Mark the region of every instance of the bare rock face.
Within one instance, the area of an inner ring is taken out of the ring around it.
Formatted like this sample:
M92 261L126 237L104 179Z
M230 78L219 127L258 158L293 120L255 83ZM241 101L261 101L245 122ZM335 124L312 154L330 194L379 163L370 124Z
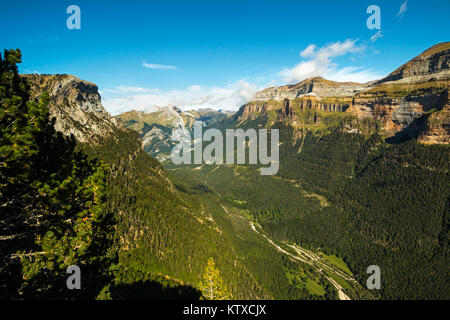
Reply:
M290 102L290 100L286 98L283 102L283 105L279 114L279 119L281 120L285 120L287 119L291 121L295 121L297 120L297 116L295 112L293 111L293 107Z
M272 111L278 112L277 120L284 121L290 121L294 126L297 121L297 115L295 110L303 111L308 109L329 112L343 112L350 106L352 97L355 93L365 91L371 89L371 83L363 84L351 82L336 82L325 79L321 77L314 77L292 85L268 88L256 93L252 101L246 105L242 106L237 115L237 120L242 121L253 120L262 115L266 115Z
M447 97L447 103L445 107L441 110L433 113L426 117L426 120L418 137L417 141L426 144L446 144L450 143L450 108Z
M379 122L382 126L385 135L391 136L404 129L410 125L415 119L421 116L430 109L429 105L433 105L433 102L438 103L440 97L432 95L427 96L423 96L417 99L411 98L401 98L385 96L379 96L361 95L354 98L353 103L347 111L348 113L353 115L360 119L370 118Z
M313 93L302 95L292 99L286 98L282 100L277 99L263 100L254 100L242 106L236 115L236 120L241 121L254 120L261 116L267 116L276 112L278 121L289 121L294 127L297 123L298 117L298 112L302 112L307 110L329 112L344 112L349 108L352 102L352 96L337 96L321 97Z
M279 108L278 104L268 103L251 102L247 104L243 106L242 106L236 115L236 120L241 121L254 120L258 118L262 115L266 115L269 110L276 110Z
M73 134L78 141L83 143L87 142L94 143L101 137L107 136L116 128L121 127L120 123L109 114L104 108L101 103L101 98L98 92L98 87L93 83L85 81L71 75L46 75L29 74L23 75L31 87L31 94L33 99L37 99L45 92L49 93L50 99L49 108L51 117L56 117L55 129L67 135Z
M448 79L450 74L450 42L444 42L436 45L430 48L397 69L383 79L377 82L376 84L395 81L408 82L410 83L415 82L421 82L430 80L432 78L436 80Z
M257 93L251 102L241 107L237 115L237 121L253 120L262 115L270 118L270 114L277 113L276 121L289 121L294 127L302 124L297 121L299 113L309 109L324 112L344 112L360 120L369 119L374 120L385 137L397 137L405 134L409 137L413 137L423 143L448 143L450 135L449 106L450 56L450 42L435 45L402 66L383 79L363 84L347 82L334 82L318 77L307 79L297 84L278 87L271 87Z
M352 106L347 111L360 119L369 118L379 121L382 125L383 133L387 136L401 135L403 133L416 137L419 142L426 143L448 143L449 135L448 128L449 124L448 111L448 91L450 76L450 42L435 45L403 65L383 79L375 82L373 87L367 91L355 94Z
M284 86L267 88L257 93L256 94L253 100L259 101L293 99L309 95L324 97L335 97L350 96L357 92L363 91L370 88L368 84L364 84L349 82L336 82L325 79L321 77L314 77L303 81L294 85L290 85Z

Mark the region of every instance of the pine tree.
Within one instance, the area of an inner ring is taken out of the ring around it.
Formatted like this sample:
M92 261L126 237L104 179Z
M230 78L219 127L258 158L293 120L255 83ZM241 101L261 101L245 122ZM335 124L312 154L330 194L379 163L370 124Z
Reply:
M215 266L215 262L213 258L209 258L205 271L203 278L199 285L200 290L202 291L205 298L211 300L228 300L232 298L232 296L227 287L223 282L221 275L220 277L220 272Z
M19 75L17 65L21 60L21 51L17 50L4 50L3 58L0 53L0 249L0 297L54 297L62 298L66 294L71 295L65 287L66 268L70 265L78 265L89 274L91 283L100 284L99 278L110 262L107 252L113 232L110 212L105 208L105 178L107 168L96 160L89 159L83 152L77 151L74 136L67 137L54 129L55 119L51 119L48 107L49 97L45 92L38 101L30 100L29 87L25 79ZM76 294L82 295L87 293L82 290ZM86 284L85 290L94 288Z

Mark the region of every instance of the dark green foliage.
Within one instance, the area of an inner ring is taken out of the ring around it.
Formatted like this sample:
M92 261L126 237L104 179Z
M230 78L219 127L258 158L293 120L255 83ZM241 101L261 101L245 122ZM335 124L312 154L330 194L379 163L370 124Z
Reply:
M47 107L49 97L44 93L38 101L30 101L27 83L18 75L16 64L21 61L20 50L8 50L0 60L0 298L17 298L186 299L199 299L201 293L196 289L208 260L214 259L225 284L236 299L261 298L290 299L337 299L337 292L326 277L332 276L277 250L263 235L268 235L280 245L283 241L294 242L312 251L338 255L344 259L360 284L365 285L367 265L377 264L382 269L382 290L371 294L384 298L449 298L449 215L450 203L448 146L425 146L402 140L393 145L387 144L376 133L369 136L343 133L345 126L357 127L365 133L377 132L377 124L371 121L355 122L355 118L307 111L298 118L313 129L294 129L285 123L276 123L274 128L280 129L280 169L277 176L261 176L255 166L208 166L192 171L193 166L169 167L169 178L160 163L146 154L136 133L118 128L110 136L101 138L93 145L77 145L74 139L56 132ZM66 268L74 263L82 269L82 291L68 291L65 285ZM359 298L372 297L359 285L348 282L346 288ZM265 127L267 119L259 118L239 125L244 129ZM228 118L215 126L223 130L236 125L233 119ZM250 228L249 220L262 226L261 235ZM157 126L166 134L170 133L167 127ZM144 130L150 130L153 126L145 124Z
M159 298L152 295L159 291L162 296L166 296L166 285L156 283L168 278L176 285L196 287L200 280L209 257L213 257L228 288L232 291L233 297L238 299L261 298L293 299L298 298L309 299L320 298L289 284L284 265L286 258L250 230L247 222L241 218L226 215L223 209L217 205L217 196L203 179L194 175L192 169L169 171L170 181L160 164L141 150L137 134L131 131L118 131L95 146L87 146L82 147L93 157L97 157L108 163L111 169L107 182L107 207L115 212L118 220L116 232L116 246L119 251L119 273L114 272L115 276L112 284L101 293L100 298L125 298L128 293L133 297L138 297L137 292L146 292L145 296L138 298ZM198 298L194 291L182 290L181 298L192 291L192 299ZM328 288L326 292L332 292L333 288Z
M49 97L44 93L39 101L31 101L28 94L29 89L24 79L19 77L16 64L21 62L21 54L19 50L5 50L3 59L0 55L0 215L1 248L0 296L11 298L68 298L78 296L93 296L101 283L110 260L108 254L109 238L111 234L111 218L104 206L105 167L95 161L89 160L83 153L74 151L75 141L73 137L66 137L54 130L54 120L50 119L47 105ZM82 290L69 291L66 286L66 268L70 265L77 265L81 268L84 286Z
M97 157L108 163L111 170L107 179L107 209L115 212L117 217L116 240L115 245L119 253L119 268L126 270L134 270L127 278L127 286L133 282L144 284L156 282L162 275L195 287L201 278L208 258L213 257L221 271L225 282L232 291L234 298L267 297L263 290L259 288L233 249L229 239L221 235L214 223L205 219L214 208L183 193L183 188L176 180L173 186L160 164L142 150L137 134L129 130L118 130L113 135L105 139L95 146L82 146L93 157ZM212 194L203 183L196 183L185 190L201 197ZM118 277L114 282L117 287L121 284L122 278ZM196 299L195 293L191 298Z
M250 298L263 289L266 293L268 298L281 299L323 299L324 296L313 295L307 290L299 289L296 285L289 282L286 271L292 268L298 268L299 262L292 263L291 260L271 246L268 241L252 231L242 212L251 207L259 200L263 203L261 207L269 206L266 203L273 203L272 194L279 196L279 192L269 192L270 182L274 177L260 176L255 169L251 170L242 166L238 167L249 172L238 171L242 174L237 178L233 175L233 167L225 167L205 166L204 170L192 170L187 167L169 171L171 180L178 186L182 184L187 196L189 196L191 205L198 203L206 209L220 228L224 237L230 240L230 245L222 252L218 259L227 256L227 251L234 251L239 261L245 266L246 272L238 268L221 268L221 275L232 283L239 290L247 289L244 298ZM193 186L206 181L212 191L201 195L191 191ZM280 189L280 193L292 193L292 189ZM282 213L276 208L267 211L273 214ZM245 276L253 278L256 284L248 281ZM275 188L289 185L282 184L275 184ZM226 213L218 203L228 208ZM328 288L326 292L333 292L334 288ZM251 219L251 213L246 218ZM256 297L261 297L260 293ZM263 195L262 190L266 191Z
M307 136L301 152L296 154L294 145L291 150L282 150L280 176L300 182L306 190L320 194L328 199L332 204L311 215L297 215L292 212L282 220L263 222L263 227L270 233L282 239L287 239L325 249L343 256L363 285L367 276L366 267L373 264L381 266L383 281L381 296L388 299L401 298L448 298L448 282L450 278L447 266L449 261L448 233L449 165L449 146L424 146L411 141L395 145L385 145L377 135L370 136L366 141L362 135L334 133L319 139L311 135Z
M365 287L367 277L366 270L369 265L380 265L382 273L382 289L370 293L386 299L448 299L450 274L447 267L450 260L448 242L449 227L448 218L450 191L449 182L450 147L443 145L425 146L412 141L392 145L384 142L378 134L365 135L344 133L338 128L329 128L326 133L294 129L284 123L277 123L274 128L280 129L280 169L277 177L263 177L251 166L233 166L229 168L202 170L210 188L221 195L221 202L247 212L250 218L258 221L269 235L281 241L293 241L306 248L340 256L350 267L358 281ZM233 127L234 123L227 123L223 126Z

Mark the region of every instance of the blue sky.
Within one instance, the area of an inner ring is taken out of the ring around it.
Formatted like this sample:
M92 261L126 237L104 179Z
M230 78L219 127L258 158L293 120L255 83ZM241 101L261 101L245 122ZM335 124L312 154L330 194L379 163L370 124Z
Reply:
M186 1L92 1L72 0L46 1L0 0L0 24L2 48L21 48L24 62L20 66L21 73L67 73L98 84L105 107L113 114L132 109L140 109L151 105L174 104L186 108L210 107L236 110L258 90L268 86L297 82L309 76L321 75L336 81L367 81L384 76L402 64L438 42L449 41L450 21L450 0L330 1L236 1L232 0ZM70 30L66 27L67 7L74 4L81 8L81 30ZM366 25L368 5L378 5L381 10L381 30L369 30Z

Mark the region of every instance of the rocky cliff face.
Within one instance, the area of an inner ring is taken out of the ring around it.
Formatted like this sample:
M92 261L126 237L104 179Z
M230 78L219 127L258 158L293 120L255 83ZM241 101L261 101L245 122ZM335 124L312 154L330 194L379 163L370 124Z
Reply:
M450 42L435 45L420 55L403 65L383 79L375 82L373 87L367 91L355 94L352 106L346 111L361 119L366 118L371 118L380 122L386 136L399 136L404 133L417 138L421 143L448 143L450 134L448 112L449 105L448 98L448 91L450 76Z
M314 77L303 81L293 85L267 88L257 93L252 101L242 107L238 113L237 119L240 121L253 120L257 118L262 114L266 115L269 111L278 113L277 120L289 120L296 124L297 116L297 112L308 110L313 110L329 112L344 112L350 107L352 97L355 93L367 91L371 88L371 83L362 84L351 82L336 82L325 79L321 77Z
M446 91L439 93L424 93L420 95L415 95L400 97L394 94L371 94L371 93L356 95L353 100L352 104L346 112L353 115L360 119L370 118L375 120L380 123L385 135L390 136L397 134L411 125L413 121L434 109L439 110L445 107L448 102Z
M38 99L46 91L50 97L49 108L50 116L55 118L55 129L67 135L73 134L77 141L81 143L87 143L96 156L106 163L110 163L112 171L123 173L132 170L135 166L129 165L144 154L141 140L136 133L124 126L119 120L112 117L103 107L97 85L80 79L74 76L65 74L51 75L23 74L30 86L31 99ZM175 190L158 161L146 159L146 164L151 171L156 174L157 178L153 177L152 182L159 181L172 192ZM112 158L109 152L111 147L116 151ZM106 148L104 141L108 141Z
M370 84L364 84L349 82L336 82L325 79L321 77L314 77L303 81L296 84L277 87L271 87L263 90L255 95L253 100L258 101L293 99L308 96L331 97L337 97L350 96L358 92L366 90L370 88Z
M449 95L448 91L450 76L450 41L433 46L417 57L406 63L383 79L364 84L335 82L318 77L305 80L297 84L279 87L272 87L257 93L251 102L241 107L235 119L239 121L254 120L262 115L271 120L288 121L294 126L305 124L298 122L299 114L308 110L314 112L314 123L320 112L338 112L350 115L360 120L370 119L377 123L382 134L386 137L399 137L404 134L414 138L423 143L448 143L450 135L449 102Z
M26 78L31 87L31 92L32 98L37 99L41 96L44 91L48 93L50 97L50 101L49 108L51 116L56 118L55 129L68 135L73 134L78 141L83 143L88 142L95 143L99 137L106 136L116 128L121 127L120 123L109 114L104 108L101 103L101 98L98 92L98 87L93 83L85 81L71 75L46 75L29 74L21 76Z
M404 83L407 82L412 83L423 82L431 79L438 80L448 80L450 73L450 42L444 42L436 45L423 52L423 53L406 63L381 80L376 83L377 84L400 80Z
M308 95L291 99L286 98L282 100L253 101L241 107L235 117L237 121L255 120L261 116L269 116L271 114L276 114L275 118L281 121L284 120L291 121L293 125L296 125L299 112L308 111L339 112L344 112L351 105L352 97L339 97L323 98L313 95Z
M432 113L426 116L425 120L418 137L417 140L422 143L431 144L446 144L450 143L450 114L449 97L449 93L447 89L447 96L445 105L442 110Z

